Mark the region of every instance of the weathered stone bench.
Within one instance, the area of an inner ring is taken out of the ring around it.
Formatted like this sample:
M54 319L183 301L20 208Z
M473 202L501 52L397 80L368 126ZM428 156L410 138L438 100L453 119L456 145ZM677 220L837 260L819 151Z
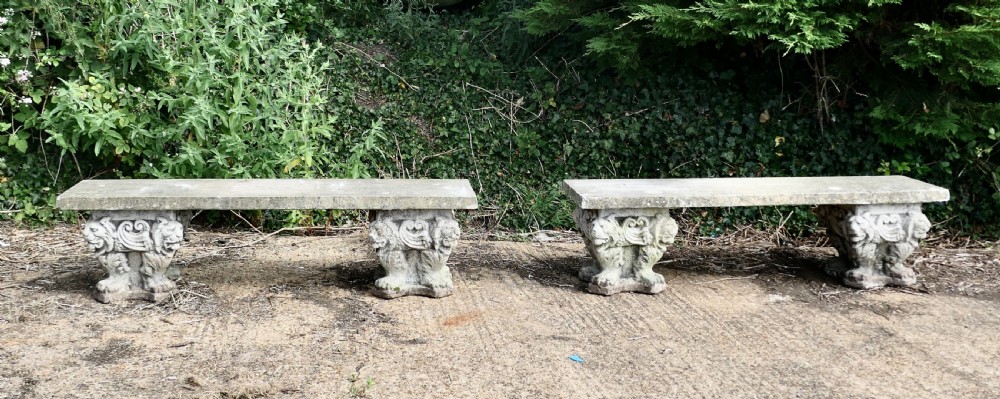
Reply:
M450 180L235 179L217 180L212 179L178 180L89 180L81 182L57 197L57 205L60 209L91 211L91 217L82 230L85 240L109 275L98 283L96 297L101 303L129 299L164 300L177 288L173 280L180 276L180 271L169 264L181 244L186 223L192 210L335 209L357 209L376 210L375 220L371 223L369 236L386 275L375 282L377 295L388 298L410 295L444 297L453 292L451 274L445 263L459 239L460 229L454 218L454 209L477 209L477 198L467 180Z
M562 189L576 204L575 219L596 262L581 269L578 277L590 283L587 291L607 295L628 291L656 294L665 288L663 276L652 271L652 267L660 258L677 233L679 227L669 214L669 209L695 207L774 206L783 205L819 205L813 210L825 227L840 256L826 266L827 273L842 278L845 285L864 289L891 285L906 286L916 283L915 272L903 263L930 229L931 224L921 211L922 203L948 201L950 192L946 189L901 176L858 176L852 177L709 178L705 179L607 180L564 180Z

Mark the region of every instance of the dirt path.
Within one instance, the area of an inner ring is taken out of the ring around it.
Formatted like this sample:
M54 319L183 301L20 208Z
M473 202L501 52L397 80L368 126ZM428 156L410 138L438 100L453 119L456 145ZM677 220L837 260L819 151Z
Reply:
M385 301L365 292L380 272L361 231L338 237L263 237L248 233L192 233L175 261L186 265L178 296L162 304L101 305L89 296L103 273L87 253L73 225L42 231L4 230L9 247L0 248L0 398L97 397L370 397L374 398L479 397L585 397L604 398L723 397L886 398L995 397L1000 386L1000 256L992 249L923 249L914 256L923 285L915 288L860 291L844 288L816 270L831 249L752 243L737 247L686 242L673 249L655 269L668 278L668 289L660 295L625 294L605 297L583 293L575 271L589 259L581 243L570 239L550 243L466 240L451 258L457 294L439 300L416 297Z

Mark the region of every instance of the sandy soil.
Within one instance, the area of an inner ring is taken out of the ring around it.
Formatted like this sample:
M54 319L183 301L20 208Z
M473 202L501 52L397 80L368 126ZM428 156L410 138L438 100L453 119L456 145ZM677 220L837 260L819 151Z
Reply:
M90 297L103 272L85 249L76 225L33 231L0 225L0 315L0 398L97 397L195 397L218 398L300 397L438 398L463 397L634 398L638 397L969 398L996 397L1000 389L1000 257L996 249L925 247L912 257L922 283L914 288L861 291L846 288L820 273L819 266L834 251L807 243L781 247L762 239L681 240L655 268L668 278L668 289L660 295L624 294L608 297L586 294L574 274L589 258L581 242L571 234L537 234L531 242L498 241L472 236L451 256L457 294L443 299L412 297L384 301L367 293L380 270L361 230L348 230L334 236L268 236L244 232L191 232L175 261L185 266L178 294L163 303L100 304Z

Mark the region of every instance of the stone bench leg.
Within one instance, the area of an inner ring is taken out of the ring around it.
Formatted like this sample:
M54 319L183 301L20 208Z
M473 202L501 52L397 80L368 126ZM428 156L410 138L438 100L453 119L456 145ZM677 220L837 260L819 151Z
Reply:
M851 287L865 289L881 287L888 285L907 286L917 283L913 269L904 265L907 258L919 245L919 240L925 238L931 226L930 222L921 211L921 204L904 204L900 205L866 205L840 206L828 205L817 207L815 212L826 226L828 234L840 255L825 268L828 274L843 279L844 284Z
M653 265L660 259L668 244L672 243L678 231L678 226L665 209L623 209L589 210L577 209L574 213L574 217L583 235L588 250L595 260L594 264L582 267L578 278L589 283L588 291L595 294L610 295L622 292L639 292L651 294L659 293L666 288L663 276L652 271Z
M375 294L388 299L411 295L418 295L438 298L453 294L453 284L450 271L446 264L449 256L459 241L460 229L452 210L392 210L377 212L376 219L370 226L370 237L380 263L385 270L386 276L377 280Z
M183 239L184 223L183 215L170 211L94 211L90 220L84 225L83 236L100 264L106 268L109 276L97 283L96 299L104 303L132 299L159 301L169 297L177 285L170 279L179 277L179 270L170 267L170 262Z

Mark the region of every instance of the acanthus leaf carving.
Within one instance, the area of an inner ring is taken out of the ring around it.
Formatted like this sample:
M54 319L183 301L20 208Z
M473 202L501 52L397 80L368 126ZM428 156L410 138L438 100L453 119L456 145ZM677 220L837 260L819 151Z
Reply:
M402 221L399 225L398 233L400 241L407 247L411 249L422 250L430 249L433 244L430 234L430 227L428 222L424 220L418 220L408 219Z
M148 222L142 219L133 221L129 220L120 222L117 229L117 243L120 251L148 251L153 249L153 245L150 226Z
M649 245L651 242L651 236L649 226L649 219L645 217L630 217L625 219L622 221L621 228L626 242L631 245Z

